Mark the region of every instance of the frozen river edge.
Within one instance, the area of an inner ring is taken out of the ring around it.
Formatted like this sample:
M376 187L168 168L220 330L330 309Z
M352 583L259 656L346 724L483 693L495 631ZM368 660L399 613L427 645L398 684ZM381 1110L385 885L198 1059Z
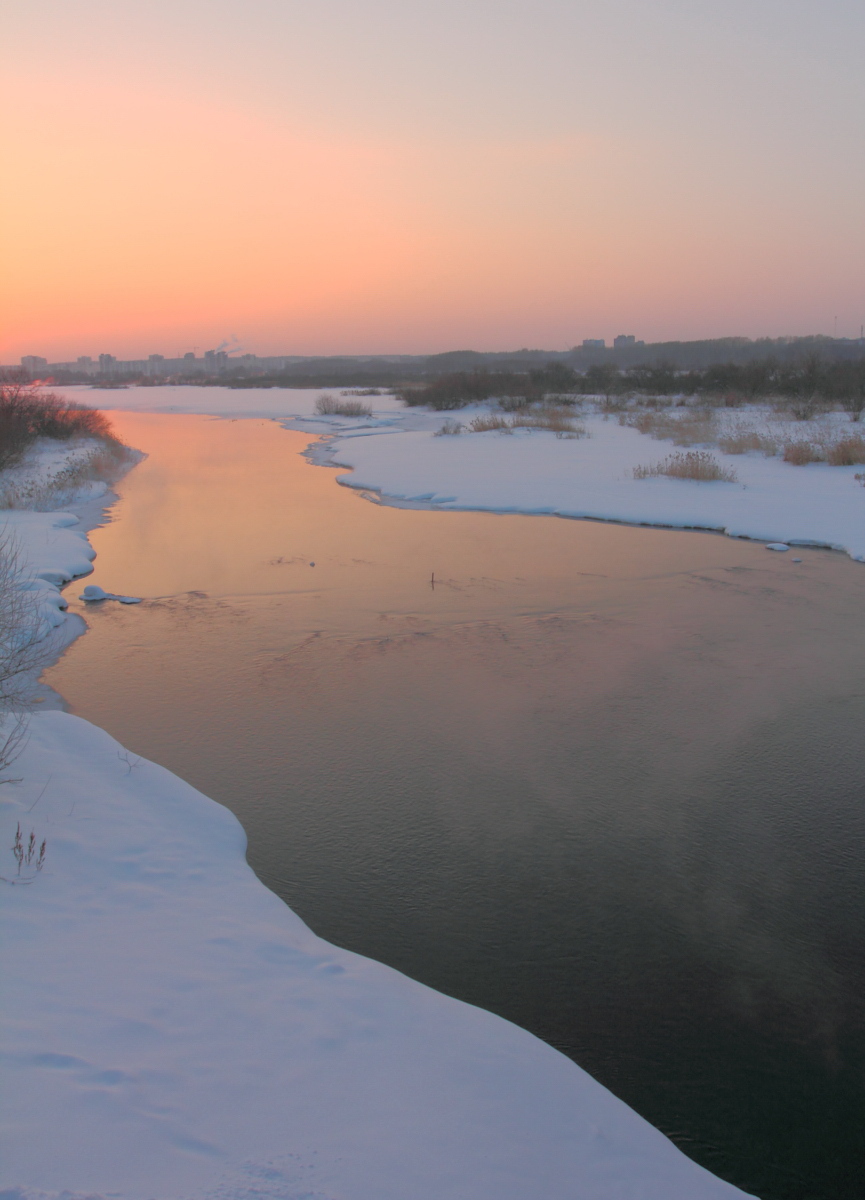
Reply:
M6 1049L4 1185L15 1196L234 1197L314 1198L519 1200L533 1195L567 1198L709 1198L744 1194L693 1164L664 1137L563 1055L506 1021L431 990L382 965L322 942L257 879L245 862L245 836L234 816L156 764L136 759L100 729L67 714L47 711L33 718L29 744L0 795L3 847L13 846L17 828L46 846L44 868L16 874L12 850L4 850L5 947L10 970L3 1015ZM93 553L76 516L62 513L9 514L57 631L63 632L61 585L89 570Z
M843 551L856 561L865 562L865 494L860 467L834 467L820 462L801 467L761 454L714 454L723 468L735 473L736 482L710 482L662 477L635 479L633 469L656 463L674 449L670 442L660 442L596 413L579 418L586 437L557 438L544 431L522 429L438 437L443 414L415 413L374 423L335 421L324 439L310 449L309 458L316 464L351 469L351 474L338 476L339 483L373 495L386 504L444 510L541 515L723 533L731 537ZM322 432L322 421L292 420L292 426ZM470 409L458 414L464 423L489 410Z

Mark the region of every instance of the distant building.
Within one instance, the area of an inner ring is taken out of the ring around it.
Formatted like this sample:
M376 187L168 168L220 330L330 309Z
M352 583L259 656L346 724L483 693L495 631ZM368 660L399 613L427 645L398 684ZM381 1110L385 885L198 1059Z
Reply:
M84 368L90 368L93 364L93 360L91 356L79 356L77 359L77 366Z
M46 358L39 356L31 355L21 356L21 367L32 376L37 376L45 371L48 365Z
M111 372L115 366L117 362L116 356L104 353L99 355L99 370L105 372Z
M636 339L635 335L619 335L615 337L613 345L615 349L621 349L636 346Z
M195 352L186 352L183 356L183 360L187 362L190 361L195 361Z
M226 351L222 350L207 350L204 355L204 361L206 369L213 371L219 371L224 370L228 362L228 355Z
M582 342L582 349L601 349L606 347L605 339L586 338Z

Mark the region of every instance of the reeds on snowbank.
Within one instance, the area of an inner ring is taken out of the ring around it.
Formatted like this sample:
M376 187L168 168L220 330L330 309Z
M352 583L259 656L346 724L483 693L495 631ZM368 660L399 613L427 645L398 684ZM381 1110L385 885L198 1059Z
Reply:
M723 466L709 451L690 451L674 453L661 462L650 466L638 466L633 469L633 477L638 480L660 476L705 482L737 482L737 475L733 469Z
M346 400L322 393L316 400L315 411L317 415L333 415L356 418L373 416L370 404L365 404L358 400Z

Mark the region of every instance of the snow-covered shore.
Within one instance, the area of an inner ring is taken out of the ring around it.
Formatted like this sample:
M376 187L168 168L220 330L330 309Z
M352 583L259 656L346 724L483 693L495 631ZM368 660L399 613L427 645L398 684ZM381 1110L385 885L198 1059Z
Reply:
M463 434L459 437L435 437L448 417L466 425L477 415L489 413L489 406L446 413L406 407L387 393L365 398L374 415L360 419L316 416L314 403L321 390L338 396L338 389L232 389L213 387L133 387L106 392L85 388L68 389L78 402L137 411L204 413L225 416L264 416L325 438L309 452L313 462L353 469L338 482L374 494L385 503L423 507L546 514L670 527L705 529L763 541L834 548L865 562L865 489L857 479L864 467L840 467L817 461L800 467L757 451L734 455L711 449L720 465L736 473L737 483L705 482L661 477L635 480L633 468L658 462L676 448L671 441L657 441L601 411L602 404L590 400L575 415L589 436L571 440L538 430ZM810 421L786 420L767 406L755 405L719 412L719 425L734 430L745 425L792 441L826 434L861 436L865 426L836 411Z
M506 1021L426 988L388 968L322 942L256 878L244 860L244 832L230 813L157 765L136 758L98 728L65 713L43 711L31 720L29 741L0 793L0 894L4 907L2 1187L10 1200L38 1200L57 1196L173 1200L206 1197L235 1200L524 1200L533 1195L568 1200L711 1200L744 1194L692 1163L657 1131L560 1053ZM30 570L50 588L89 570L92 552L70 513L11 513ZM43 869L15 856L16 832L46 846Z
M743 1194L687 1160L669 1141L561 1054L500 1018L434 992L392 970L321 941L253 875L244 858L245 836L234 816L162 768L129 755L108 734L69 714L47 712L32 720L30 742L2 796L2 846L12 846L16 827L47 844L43 871L24 868L25 886L3 885L5 962L4 1183L16 1196L253 1197L376 1200L522 1200L534 1196L579 1200L706 1200ZM6 849L2 875L16 879L12 854Z
M443 423L443 414L409 415L404 426L384 416L384 428L340 429L317 447L311 456L319 463L352 468L352 473L338 476L339 483L377 494L386 502L447 509L544 514L649 525L719 531L737 537L842 550L858 561L865 561L865 489L855 478L863 467L838 467L815 461L803 467L757 453L731 455L713 451L718 463L736 473L737 483L709 482L663 477L634 479L633 468L663 460L674 448L671 442L657 441L600 413L577 417L588 436L568 439L535 429L436 436ZM481 409L453 414L467 424Z
M104 446L94 439L81 438L71 442L39 439L15 466L0 472L0 498L6 502L0 509L0 543L16 557L21 583L35 603L31 618L41 638L64 625L67 605L60 589L72 579L90 573L95 555L86 533L102 520L105 506L111 499L108 480L94 477L92 466ZM129 450L105 463L116 474L140 460L138 452Z

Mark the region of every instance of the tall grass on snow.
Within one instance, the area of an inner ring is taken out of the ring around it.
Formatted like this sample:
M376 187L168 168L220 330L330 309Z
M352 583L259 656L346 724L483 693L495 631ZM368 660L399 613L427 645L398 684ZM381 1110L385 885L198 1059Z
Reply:
M704 451L675 452L662 462L651 466L638 466L633 469L634 478L640 480L653 477L665 476L673 478L706 482L737 482L737 476L735 471L720 464L711 453Z
M845 466L856 465L865 463L865 437L858 434L842 438L827 447L826 459L830 466Z
M644 410L633 413L623 413L619 419L621 425L631 427L658 440L671 440L675 445L684 446L713 443L717 436L717 423L714 413L708 409L687 409L678 416L668 411Z
M555 433L557 437L576 438L587 436L585 428L575 423L572 411L567 407L544 405L536 407L526 407L509 419L497 413L486 413L476 416L465 426L453 420L446 421L435 436L456 435L465 430L471 433L497 432L511 434L517 429L536 429Z
M543 429L554 433L559 437L567 437L576 438L588 436L584 427L576 424L573 415L569 408L556 406L544 406L528 410L514 417L512 423L513 428Z
M6 509L49 510L70 502L91 482L99 481L109 483L120 476L136 455L120 442L111 441L107 443L86 444L73 449L59 468L45 478L9 480L0 485L0 510Z
M372 410L370 405L357 400L345 400L324 394L317 398L314 411L319 415L333 415L356 418L372 417Z

